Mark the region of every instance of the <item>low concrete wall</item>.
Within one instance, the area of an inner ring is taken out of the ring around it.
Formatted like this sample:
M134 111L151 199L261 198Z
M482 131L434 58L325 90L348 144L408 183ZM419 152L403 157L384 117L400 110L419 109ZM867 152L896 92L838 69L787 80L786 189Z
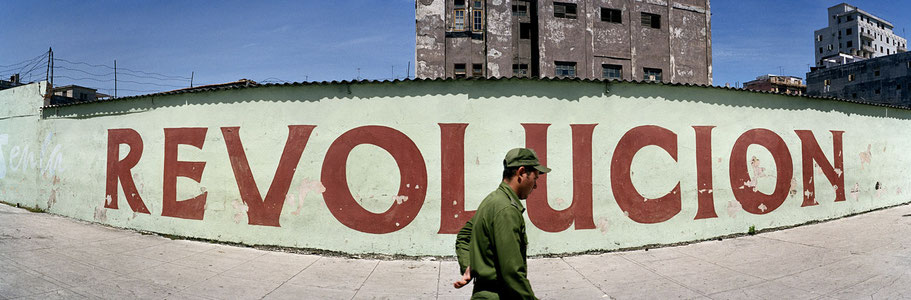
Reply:
M39 110L43 83L0 91L0 197L1 201L39 207L61 215L117 226L183 236L234 242L312 248L345 252L420 255L453 255L454 234L500 180L502 157L508 149L526 145L536 150L554 171L539 181L539 188L526 202L530 254L567 253L706 239L729 234L827 219L906 202L911 190L905 130L911 124L909 111L843 102L704 87L633 83L505 79L281 85L133 98Z

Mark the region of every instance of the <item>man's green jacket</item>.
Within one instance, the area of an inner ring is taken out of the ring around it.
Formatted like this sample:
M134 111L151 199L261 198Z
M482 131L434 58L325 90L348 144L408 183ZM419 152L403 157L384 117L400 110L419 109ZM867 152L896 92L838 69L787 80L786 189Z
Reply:
M505 183L501 183L498 189L489 194L482 202L474 215L458 233L455 248L462 273L470 266L472 278L476 281L473 299L482 298L529 299L536 299L527 277L527 262L526 257L527 239L523 214L525 210L512 188Z

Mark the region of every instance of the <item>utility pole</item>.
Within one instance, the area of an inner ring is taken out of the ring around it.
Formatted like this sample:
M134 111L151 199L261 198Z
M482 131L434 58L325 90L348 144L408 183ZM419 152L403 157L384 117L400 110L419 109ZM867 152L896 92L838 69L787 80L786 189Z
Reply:
M50 71L52 60L52 48L49 47L48 56L48 61L46 75L46 81L49 81L50 77Z
M406 70L406 79L410 79L410 61L408 61L408 66Z
M357 80L360 80L361 79L360 74L360 68L357 68Z
M117 98L117 63L115 58L114 63L114 98Z
M193 88L193 83L195 72L196 71L192 71L191 73L190 88Z

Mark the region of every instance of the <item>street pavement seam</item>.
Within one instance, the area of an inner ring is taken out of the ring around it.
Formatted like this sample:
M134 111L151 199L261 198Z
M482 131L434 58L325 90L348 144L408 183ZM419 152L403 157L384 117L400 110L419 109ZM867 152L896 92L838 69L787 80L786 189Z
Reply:
M272 290L268 293L264 295L261 299L264 299L277 290L283 286L292 279L298 276L305 271L311 266L315 264L317 262L323 259L322 255L315 260L310 263L305 267L292 276L282 282L279 286Z
M376 261L376 263L370 273L365 277L363 281L355 291L355 294L351 297L352 300L356 298L358 293L360 292L364 285L367 281L371 277L378 266L380 262L381 261Z
M578 274L593 286L603 293L606 297L609 294L603 289L599 286L595 284L592 280L580 272L576 267L571 264L567 262L566 262L564 257L560 257L561 262L562 261L569 266Z
M438 262L438 272L437 287L435 297L435 299L439 299L440 291L440 287L442 279L442 262Z
M266 253L261 253L259 255L242 262L238 264L223 271L216 273L212 276L203 280L188 286L185 288L178 291L178 293L183 293L197 285L205 283L207 281L217 277L225 273L246 263L248 263L262 256L266 255ZM192 257L197 255L201 255L210 251L218 249L219 248L212 248L212 249L201 251L189 256L185 257L186 258ZM199 270L201 270L197 268L192 266L187 266L179 264L173 264ZM202 296L200 295L194 294L193 296Z
M704 297L709 297L700 291L694 289L685 284L684 284L665 275L661 274L641 263L637 261L623 255L619 255L624 259L635 264L644 269L664 279L674 283Z

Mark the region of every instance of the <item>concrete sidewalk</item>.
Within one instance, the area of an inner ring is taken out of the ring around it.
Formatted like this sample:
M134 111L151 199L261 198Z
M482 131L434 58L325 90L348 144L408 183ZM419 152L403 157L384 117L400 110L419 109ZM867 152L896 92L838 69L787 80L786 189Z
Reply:
M450 284L459 277L456 261L420 260L390 261L293 254L165 238L90 224L48 214L34 213L0 204L0 299L80 299L84 298L123 299L374 299L468 299L471 287L457 290ZM529 275L536 294L543 299L870 299L911 299L911 206L905 205L893 208L819 224L745 237L648 250L555 258L529 260Z

